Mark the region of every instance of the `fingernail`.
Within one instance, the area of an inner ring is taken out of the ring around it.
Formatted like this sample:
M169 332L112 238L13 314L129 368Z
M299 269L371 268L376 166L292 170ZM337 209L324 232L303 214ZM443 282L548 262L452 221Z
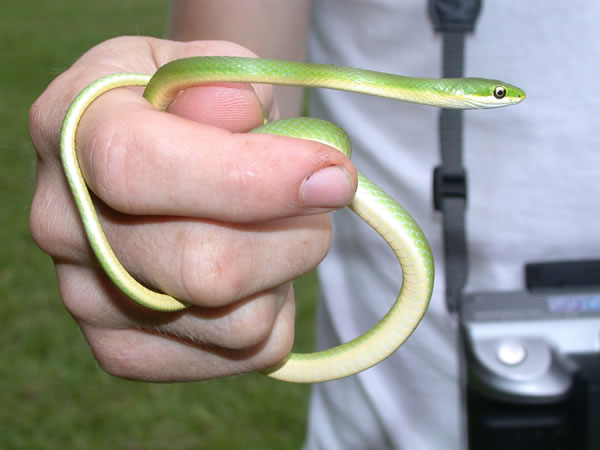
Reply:
M331 166L322 169L308 176L301 186L300 199L303 207L337 208L345 206L350 203L354 195L354 187L350 178L347 172L343 167L337 166Z

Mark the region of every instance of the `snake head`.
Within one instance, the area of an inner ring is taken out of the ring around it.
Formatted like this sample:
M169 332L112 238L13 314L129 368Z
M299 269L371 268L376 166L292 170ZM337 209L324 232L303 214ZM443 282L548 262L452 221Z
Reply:
M453 87L452 94L463 99L466 104L471 105L472 109L487 108L493 108L512 105L519 103L525 99L526 95L523 90L513 85L497 80L478 78L465 78L458 81Z

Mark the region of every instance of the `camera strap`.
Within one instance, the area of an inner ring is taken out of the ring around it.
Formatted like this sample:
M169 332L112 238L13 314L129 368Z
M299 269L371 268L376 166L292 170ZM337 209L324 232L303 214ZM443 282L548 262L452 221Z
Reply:
M447 309L451 312L455 312L459 309L462 295L468 277L468 258L465 216L467 200L467 177L463 162L463 110L441 109L439 117L439 129L441 164L434 169L433 180L433 196L434 208L442 213ZM443 78L461 78L464 73L464 50L466 33L473 32L481 7L481 0L429 0L429 12L435 31L443 34L442 74Z

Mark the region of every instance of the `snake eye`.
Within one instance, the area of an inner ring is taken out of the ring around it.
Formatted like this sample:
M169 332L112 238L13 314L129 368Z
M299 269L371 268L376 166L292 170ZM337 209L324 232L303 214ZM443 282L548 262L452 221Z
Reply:
M506 88L502 86L497 86L496 88L495 86L493 93L495 98L497 99L501 99L505 97L506 93Z

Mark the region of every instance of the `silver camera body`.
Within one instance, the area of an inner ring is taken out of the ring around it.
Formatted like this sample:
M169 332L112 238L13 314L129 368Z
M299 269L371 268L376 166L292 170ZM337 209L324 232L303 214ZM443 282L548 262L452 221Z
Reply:
M461 334L469 446L470 450L485 449L600 449L600 291L555 286L531 291L469 294L463 297L460 314Z

